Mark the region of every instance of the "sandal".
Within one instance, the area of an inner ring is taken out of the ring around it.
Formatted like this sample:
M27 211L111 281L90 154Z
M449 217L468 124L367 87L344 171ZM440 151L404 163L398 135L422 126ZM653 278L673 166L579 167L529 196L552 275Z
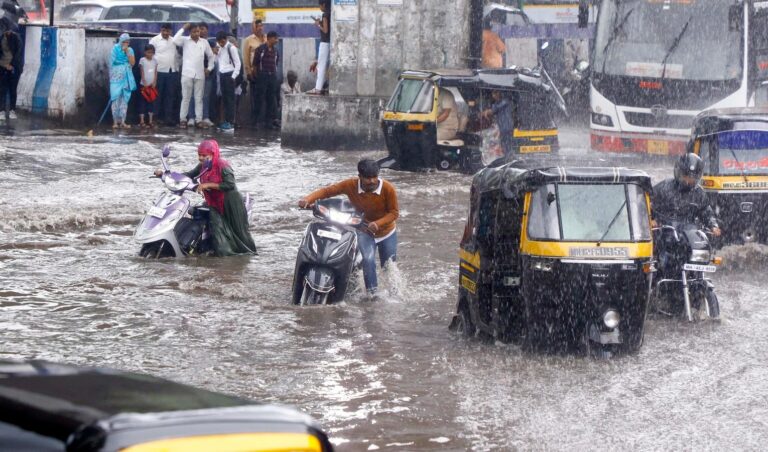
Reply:
M121 128L126 129L131 129L131 126L129 124L123 123L121 126Z
M144 128L148 128L148 125L146 123L142 122L138 124L138 127L144 129Z
M305 92L305 94L316 95L321 95L322 93L322 91L321 90L313 89L312 90Z
M188 128L187 127L187 123L183 121L179 123L179 128L184 129Z
M117 124L113 124L112 129L115 130L119 129L121 127Z

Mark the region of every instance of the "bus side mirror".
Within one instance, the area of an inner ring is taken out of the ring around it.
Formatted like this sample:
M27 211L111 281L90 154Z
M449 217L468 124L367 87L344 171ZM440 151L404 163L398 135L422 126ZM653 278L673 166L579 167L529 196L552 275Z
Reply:
M744 18L744 5L740 3L735 3L729 7L728 17L729 27L729 31L742 30Z
M589 12L589 7L588 0L579 0L578 15L578 28L587 28L588 24Z

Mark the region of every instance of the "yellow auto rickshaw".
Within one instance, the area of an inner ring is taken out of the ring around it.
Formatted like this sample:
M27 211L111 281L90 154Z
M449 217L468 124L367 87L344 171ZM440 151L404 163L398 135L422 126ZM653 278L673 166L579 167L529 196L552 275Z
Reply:
M482 335L504 341L520 342L532 349L557 350L580 348L591 353L607 355L623 350L633 352L641 346L654 269L649 198L651 183L649 176L642 171L623 168L569 168L557 167L526 169L516 162L484 169L474 176L470 197L470 210L460 250L458 305L451 327L466 336Z
M699 155L705 163L701 185L710 197L710 204L717 214L723 233L719 244L761 242L768 243L768 224L765 219L768 214L768 108L748 109L709 110L698 115L694 121L688 151Z
M100 368L87 368L37 361L0 361L0 449L29 451L172 452L206 451L229 452L251 451L256 452L332 452L333 448L327 436L309 416L287 407L257 403L240 398L208 391L150 376Z
M454 169L473 172L495 160L521 154L557 152L559 148L558 131L554 119L556 109L566 110L556 90L538 70L512 68L492 70L405 71L401 74L397 85L382 114L382 128L389 156L381 161L382 166L411 171L438 169L443 170ZM445 109L446 97L449 105L455 106L456 111L449 129L441 130L444 126L441 116ZM507 106L502 109L494 107L502 103Z

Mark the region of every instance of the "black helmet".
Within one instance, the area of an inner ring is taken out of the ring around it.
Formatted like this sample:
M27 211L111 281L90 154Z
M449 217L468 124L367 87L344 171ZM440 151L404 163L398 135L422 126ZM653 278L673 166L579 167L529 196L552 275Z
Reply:
M691 153L685 153L676 163L674 169L674 177L678 184L686 185L682 179L684 177L691 177L698 183L702 176L704 168L704 162L698 155Z

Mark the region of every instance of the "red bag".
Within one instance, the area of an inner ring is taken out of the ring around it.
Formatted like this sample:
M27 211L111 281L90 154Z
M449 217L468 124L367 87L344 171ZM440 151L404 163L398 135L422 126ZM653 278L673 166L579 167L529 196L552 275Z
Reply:
M147 102L151 103L155 101L157 98L158 94L157 89L151 86L143 86L141 89L141 94Z

